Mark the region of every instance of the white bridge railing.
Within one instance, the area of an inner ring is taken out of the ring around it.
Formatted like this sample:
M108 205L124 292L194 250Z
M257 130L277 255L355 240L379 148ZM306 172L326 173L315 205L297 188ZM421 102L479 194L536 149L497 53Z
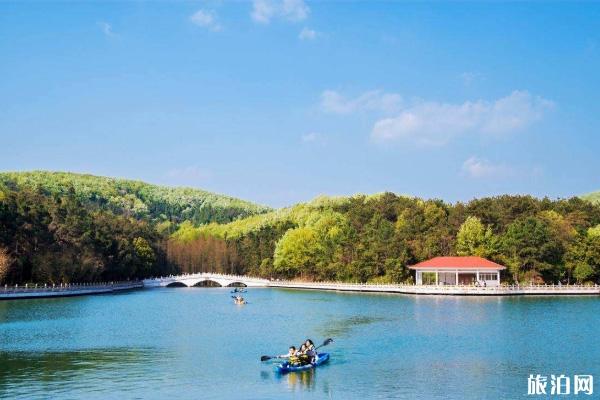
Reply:
M268 281L268 279L258 277L239 275L232 275L219 273L203 272L196 273L185 273L177 275L172 275L157 277L152 277L145 280L161 280L165 281L167 280L182 279L195 278L199 277L204 278L221 278L227 280L232 280L243 281L247 280L260 281Z
M513 285L487 286L463 285L426 285L404 284L380 284L358 283L328 282L310 282L288 281L271 281L268 286L273 287L350 291L381 292L391 292L413 294L477 294L486 295L535 294L600 294L600 286L596 285Z
M140 281L124 281L120 282L99 282L91 283L50 285L46 284L4 285L4 287L0 287L0 299L30 298L33 297L55 297L86 294L107 293L124 290L142 288L144 284Z
M141 281L123 281L121 282L105 282L83 283L45 284L33 284L11 285L6 284L2 287L0 287L0 293L26 293L51 292L72 291L104 289L114 289L136 287L142 287Z
M160 287L167 286L171 284L180 283L190 287L204 281L210 281L215 282L222 286L227 286L236 283L241 283L247 286L258 287L265 287L269 285L269 280L261 278L248 276L232 275L218 273L203 272L199 273L188 273L177 275L170 275L165 277L151 278L143 280L144 287Z
M224 286L234 282L238 282L255 287L270 287L325 290L398 293L413 294L481 295L485 295L570 294L600 294L600 286L596 285L507 285L493 286L459 285L427 285L405 284L383 284L340 282L311 282L280 280L272 280L255 277L205 272L201 273L188 273L144 280L144 286L149 287L156 287L165 286L177 282L193 285L203 280L212 280Z

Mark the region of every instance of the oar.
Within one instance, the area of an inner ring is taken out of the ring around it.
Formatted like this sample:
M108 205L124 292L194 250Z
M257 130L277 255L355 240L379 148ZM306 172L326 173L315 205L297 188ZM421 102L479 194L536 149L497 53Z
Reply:
M331 338L326 339L320 346L319 346L314 349L316 350L324 346L326 346L332 343L333 343L334 340Z
M270 356L264 355L260 357L261 362L263 362L272 359L285 358L287 357L277 356ZM326 346L330 344L334 341L332 338L328 338L319 346L314 349L316 350L324 346Z
M272 359L276 359L283 358L285 357L277 356L268 356L264 355L260 357L261 362L263 362Z

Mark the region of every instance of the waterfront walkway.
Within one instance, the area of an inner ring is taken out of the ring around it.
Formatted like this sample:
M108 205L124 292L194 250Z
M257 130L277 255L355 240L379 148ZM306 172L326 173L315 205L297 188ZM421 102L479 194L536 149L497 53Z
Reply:
M524 285L482 286L458 285L422 285L388 284L347 283L333 282L308 282L277 280L268 280L254 277L208 273L197 273L148 279L141 281L121 282L94 284L79 284L48 286L8 286L0 287L0 300L76 296L98 294L105 294L134 289L163 287L168 286L196 286L208 280L222 286L237 286L315 290L321 290L347 292L383 293L391 293L415 295L451 295L474 296L506 296L529 295L600 295L600 285Z
M422 295L502 296L523 295L600 295L600 286L596 285L591 286L577 285L514 285L491 287L464 285L425 285L379 284L346 283L330 282L306 282L284 281L270 281L268 286L293 289L326 290L356 292L368 292L391 293Z
M369 292L392 293L422 295L462 295L485 296L536 295L600 295L600 285L509 285L495 286L451 285L422 285L388 284L347 283L333 282L307 282L276 280L270 280L253 277L210 273L195 273L164 277L143 280L144 287L186 286L191 287L210 281L222 286L229 286L242 285L250 287L268 287L297 289L343 291L352 292Z
M127 282L118 282L85 284L68 284L48 286L48 285L40 286L42 285L33 286L29 285L17 286L8 286L0 287L0 300L40 298L77 296L97 294L106 294L128 290L144 288L142 281L129 281Z

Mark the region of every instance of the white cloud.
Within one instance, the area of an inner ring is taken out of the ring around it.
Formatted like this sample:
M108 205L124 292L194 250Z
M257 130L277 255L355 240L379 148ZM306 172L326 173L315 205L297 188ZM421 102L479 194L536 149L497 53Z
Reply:
M273 16L275 12L273 5L271 1L265 0L253 0L253 8L251 14L252 19L256 22L263 23L268 23Z
M318 35L318 34L315 30L304 27L299 34L299 39L304 40L315 40Z
M315 132L309 132L311 133L303 134L301 138L303 142L312 142L317 141L320 137L321 136L317 133Z
M253 0L253 6L251 16L254 21L259 23L268 24L273 18L280 18L295 22L306 19L310 11L309 7L305 4L303 0Z
M308 132L310 133L302 134L301 139L302 143L306 144L324 146L327 144L328 140L328 136L321 133L315 132Z
M481 178L504 178L512 176L514 173L514 169L504 164L493 164L488 160L476 157L471 157L465 161L462 166L462 171L469 177L478 179Z
M292 21L300 21L306 19L310 11L309 7L305 4L303 0L283 0L282 8L284 17Z
M222 28L217 19L215 12L200 9L191 16L190 17L191 22L198 26L202 27L215 32L222 30Z
M103 21L97 23L98 26L105 35L109 37L113 37L117 35L112 31L112 26L110 23Z
M326 90L321 95L321 107L325 112L339 114L347 114L360 111L371 111L394 112L399 109L402 102L402 97L394 93L385 93L379 90L368 91L355 98L348 99L334 90Z
M473 102L468 101L461 104L456 104L433 102L422 102L405 109L397 117L381 119L374 124L371 134L373 139L381 141L399 140L404 139L427 145L439 145L444 144L454 137L469 133L493 134L498 135L511 133L522 129L541 119L544 113L553 107L555 103L537 96L532 96L528 91L515 91L509 95L492 102L480 100Z

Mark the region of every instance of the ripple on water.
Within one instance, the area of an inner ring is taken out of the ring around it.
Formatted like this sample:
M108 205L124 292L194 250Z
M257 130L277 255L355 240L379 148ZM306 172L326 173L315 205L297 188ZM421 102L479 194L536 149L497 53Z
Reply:
M114 398L173 399L280 399L298 398L307 399L338 398L352 400L371 398L438 399L521 398L526 391L526 379L529 373L599 374L600 346L595 346L600 315L600 298L486 299L436 298L288 291L273 289L249 290L246 296L251 303L244 307L233 307L228 288L218 289L189 288L131 292L127 295L102 296L53 301L0 303L0 398L35 399L110 399ZM332 336L336 342L322 349L332 354L330 363L307 374L275 375L272 364L259 362L260 355L282 354L290 344L298 344L309 336L317 342Z
M68 393L74 390L83 389L90 391L102 391L123 385L123 390L136 388L135 381L143 382L153 364L167 362L170 354L151 348L114 348L33 352L29 351L16 351L12 352L0 351L0 395L12 398L33 398L38 397L47 398L48 391L55 393ZM110 382L110 386L105 385L106 382Z
M336 337L342 337L346 336L354 329L388 320L390 320L385 318L377 316L357 315L343 318L333 318L326 322L320 333L327 337L333 336Z

